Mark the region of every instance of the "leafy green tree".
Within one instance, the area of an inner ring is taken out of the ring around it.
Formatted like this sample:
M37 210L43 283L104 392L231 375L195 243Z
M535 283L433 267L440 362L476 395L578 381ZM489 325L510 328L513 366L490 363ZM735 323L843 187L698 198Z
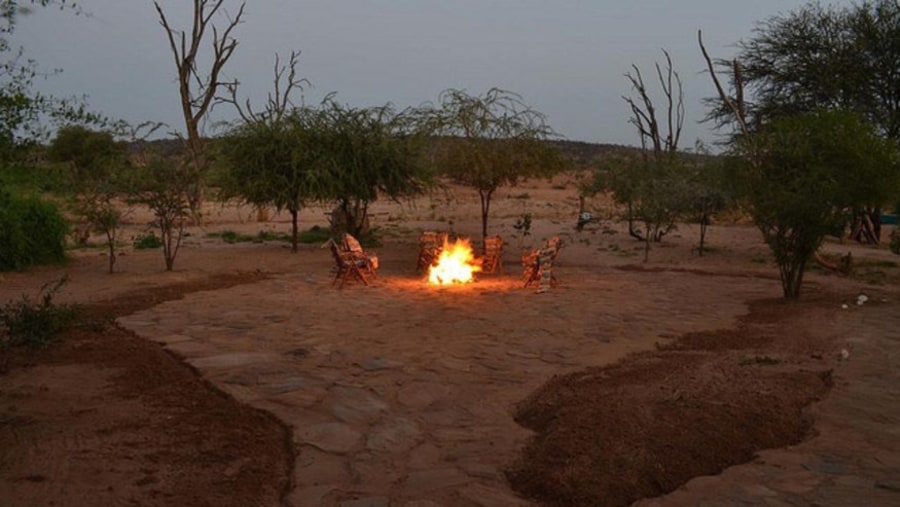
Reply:
M503 186L513 186L530 177L549 177L565 167L565 161L556 148L545 141L555 134L547 124L544 115L525 104L520 95L493 87L482 95L474 96L457 89L447 89L440 94L438 102L440 107L432 112L431 124L434 132L439 137L435 154L435 162L442 172L454 182L477 189L481 203L482 245L488 234L488 220L492 198L497 189Z
M72 209L86 221L85 238L87 233L96 232L105 235L108 250L109 272L113 274L116 261L115 250L119 225L124 212L117 204L116 200L125 190L122 184L122 172L129 166L125 144L116 141L111 133L91 130L83 126L73 125L58 130L47 151L47 158L51 161L68 165L67 175L70 182L70 189L73 195Z
M895 0L873 0L837 7L811 2L791 12L770 17L757 25L752 36L738 43L739 52L736 58L747 98L746 116L756 123L779 117L825 109L851 110L863 115L888 138L900 140L900 47L900 4ZM719 119L731 116L731 112L719 102L713 112Z
M426 137L417 111L411 110L396 112L390 105L368 108L355 108L342 105L329 98L320 106L317 124L312 129L321 153L320 166L327 175L319 200L330 200L338 202L333 223L356 236L364 235L368 228L368 210L371 203L382 197L397 200L419 195L431 187L433 178L429 166L425 165L420 154Z
M900 168L897 161L897 144L891 139L884 139L883 133L855 113L819 111L764 120L759 115L751 118L752 110L746 102L740 62L718 62L720 67L729 67L732 88L727 90L720 79L716 63L709 55L698 31L698 41L718 96L717 108L727 110L730 120L719 125L730 125L733 130L729 147L732 154L743 159L746 167L738 173L744 181L741 187L750 205L753 218L776 257L780 272L784 297L791 300L799 297L805 268L826 234L839 227L846 208L856 209L877 203L889 202L900 184Z
M843 222L846 209L868 202L887 199L887 190L897 183L899 172L896 147L892 141L886 140L863 118L853 113L830 111L822 111L781 118L767 124L755 134L755 154L751 156L755 163L747 164L742 174L742 187L754 221L774 255L779 268L784 298L799 299L805 269L826 236Z
M129 174L129 202L147 206L154 214L153 225L160 230L166 271L173 270L175 260L183 239L185 223L190 216L188 189L190 174L175 161L156 155L150 155L144 164L139 164Z
M895 0L869 0L844 6L824 6L817 2L811 2L789 13L773 16L759 23L751 37L738 43L739 52L734 62L724 62L736 71L735 92L743 97L743 114L751 130L776 118L825 109L848 110L863 115L887 138L900 142L900 46L900 4ZM855 220L850 236L860 241L876 243L880 241L880 214L882 202L869 207L850 210ZM721 126L735 121L734 112L717 98L710 100L710 117ZM900 195L900 189L895 189L895 195Z
M292 251L297 252L299 235L298 216L305 203L317 196L316 189L324 185L323 179L316 170L321 158L321 146L312 135L316 111L299 109L281 117L247 121L235 128L219 142L222 158L227 167L222 187L224 198L238 197L246 202L259 206L273 205L279 210L288 210L292 218Z
M688 167L688 160L679 153L666 153L656 157L638 157L611 167L606 174L605 188L613 192L616 201L626 206L630 233L644 243L644 261L648 260L651 243L660 241L662 237L676 227L676 221L682 214L687 203L688 184L687 179ZM635 220L643 225L643 231L634 225Z
M10 40L16 30L20 16L33 14L33 7L53 7L78 9L73 2L66 0L32 0L28 1L0 0L0 162L7 164L16 160L34 143L48 137L47 120L57 124L78 123L100 125L110 123L108 119L87 110L83 102L77 99L50 96L34 90L34 80L41 75L51 74L60 71L46 72L41 70L37 62L26 57L25 49L13 45Z
M682 218L685 222L696 223L699 227L699 240L697 250L700 257L705 253L708 228L712 221L714 215L735 205L735 189L730 177L729 168L730 158L725 156L713 157L703 145L698 142L696 152L687 168L683 200L681 207L683 211Z
M49 146L46 154L49 161L68 164L71 169L71 175L75 183L82 185L89 182L103 181L109 178L111 169L115 166L124 164L127 156L125 144L115 140L113 134L109 132L92 130L80 125L70 125L59 129Z
M23 269L35 265L58 263L65 260L65 241L68 230L68 225L55 203L35 196L25 196L13 194L4 189L0 189L0 271Z

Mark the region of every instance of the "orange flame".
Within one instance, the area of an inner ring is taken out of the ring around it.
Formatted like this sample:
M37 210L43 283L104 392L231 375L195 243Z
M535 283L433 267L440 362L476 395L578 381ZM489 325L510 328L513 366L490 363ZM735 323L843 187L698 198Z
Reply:
M481 271L481 261L475 257L469 241L465 239L458 239L452 244L445 240L437 264L431 266L429 272L429 283L433 285L447 285L471 283L474 279L474 274Z

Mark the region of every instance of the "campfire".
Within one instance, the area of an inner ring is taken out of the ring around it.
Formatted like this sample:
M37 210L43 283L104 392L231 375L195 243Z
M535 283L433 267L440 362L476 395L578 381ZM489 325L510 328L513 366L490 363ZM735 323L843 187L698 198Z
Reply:
M468 240L464 239L458 239L452 244L445 240L437 263L431 266L429 270L428 283L434 285L450 285L471 283L474 279L474 274L481 271L481 259L476 258Z

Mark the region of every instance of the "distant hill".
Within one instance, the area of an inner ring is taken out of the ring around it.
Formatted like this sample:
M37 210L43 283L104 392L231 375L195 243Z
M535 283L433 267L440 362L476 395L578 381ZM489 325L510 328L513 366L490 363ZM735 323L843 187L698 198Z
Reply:
M617 156L635 156L641 152L638 147L613 144L593 143L579 141L559 140L552 140L546 142L557 148L565 155L569 157L579 166L583 168L594 166L597 162L608 158L612 155ZM131 149L138 150L149 144L156 153L168 156L179 155L184 149L183 140L175 138L147 141L139 141L132 144Z
M619 145L613 144L602 144L577 141L557 140L547 142L556 147L564 154L569 157L578 165L582 167L588 167L593 165L600 160L605 159L612 155L636 155L640 153L640 149L632 146Z

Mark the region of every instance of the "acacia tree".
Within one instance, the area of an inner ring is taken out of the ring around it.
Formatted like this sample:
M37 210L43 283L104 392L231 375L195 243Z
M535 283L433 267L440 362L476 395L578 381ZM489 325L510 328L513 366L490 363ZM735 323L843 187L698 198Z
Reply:
M736 60L740 71L739 78L747 99L742 101L747 122L753 127L779 117L816 111L822 108L854 111L866 117L885 138L900 141L900 56L900 4L895 0L872 0L841 7L825 6L813 1L791 12L771 17L758 24L751 37L738 43L739 51ZM880 236L880 203L871 202L866 206L854 209L855 221L851 236L861 241L878 243ZM731 109L717 98L711 102L710 117L722 125L735 121Z
M12 161L34 142L49 138L45 120L60 124L77 122L88 125L104 125L110 121L100 115L89 111L81 100L51 96L36 91L33 86L36 77L54 74L61 71L47 72L41 69L36 61L26 57L25 48L12 46L9 39L15 32L20 16L33 13L29 6L44 7L54 6L63 9L71 8L78 12L75 4L67 0L32 0L28 1L0 0L0 162L7 163Z
M155 154L150 154L143 163L138 165L130 172L129 191L129 202L146 205L154 215L153 225L160 230L166 271L172 271L184 234L185 222L190 215L187 192L189 177L181 168L178 162Z
M279 211L287 209L292 218L292 251L297 253L299 240L298 216L302 208L313 193L313 186L317 180L311 177L318 146L311 142L310 127L315 121L311 110L293 108L292 94L301 89L307 80L297 77L299 52L292 51L287 63L282 65L279 55L275 56L273 88L261 110L255 110L249 98L242 102L237 97L238 83L226 84L229 96L219 100L232 104L242 120L220 141L221 151L228 167L220 187L221 196L226 199L237 197L261 209L271 204Z
M311 128L315 111L300 109L281 116L249 121L235 128L221 140L220 144L224 162L229 166L222 189L225 197L237 196L249 203L260 206L273 205L279 210L288 210L292 219L292 252L298 251L298 216L306 201L314 197L316 187L324 178L317 178L315 172L320 156L319 147L314 141Z
M47 157L51 161L68 165L72 186L74 211L86 221L84 229L76 231L85 236L77 238L84 242L91 231L105 235L108 252L108 271L113 274L116 261L115 250L120 222L124 212L115 201L124 190L121 179L123 170L127 165L125 144L116 141L110 132L93 131L81 126L68 126L59 130L47 151Z
M440 108L432 111L432 126L439 139L434 159L444 174L456 183L471 187L478 191L481 206L482 246L488 235L488 221L492 196L501 186L513 186L530 177L550 177L564 167L564 160L556 149L545 141L555 134L547 124L544 115L525 104L520 95L493 87L481 96L472 96L462 90L449 89L442 92L438 100Z
M784 298L799 299L805 269L828 233L833 230L844 209L870 200L883 201L900 183L896 144L879 136L874 127L855 113L825 110L784 116L763 122L758 116L751 124L744 100L741 66L738 62L724 62L732 72L730 76L734 89L732 93L727 92L718 77L715 64L708 54L698 32L698 41L722 105L730 111L734 132L729 146L732 153L746 162L737 175L741 180L742 197L749 204L750 212L765 241L772 251L779 268Z
M796 299L799 295L805 268L821 245L824 237L843 222L845 208L860 204L861 199L886 198L883 183L892 183L885 178L898 170L892 143L880 137L872 126L855 113L821 111L784 117L767 124L756 134L762 149L761 164L744 174L746 194L755 222L773 253L779 267L785 298Z
M408 110L397 112L389 105L369 108L355 108L341 105L330 96L320 105L317 124L313 129L321 155L320 165L327 176L324 192L318 196L319 201L337 201L332 225L358 236L368 231L368 207L381 196L396 200L421 194L431 186L433 178L430 168L422 162L420 154L426 137L418 111Z
M201 207L204 197L204 179L209 167L205 142L201 134L201 126L207 115L217 101L217 95L220 88L237 85L235 81L223 81L221 77L222 70L236 49L238 42L232 35L232 31L240 24L246 3L241 2L235 15L228 18L222 31L212 22L226 0L194 0L192 22L189 36L187 31L173 29L159 2L154 2L162 26L165 30L177 70L177 80L186 132L185 146L189 157L189 162L184 169L185 175L181 178L188 186L188 203L194 219L199 221L201 217ZM208 30L212 30L211 39L212 53L209 59L208 71L201 70L201 46L206 41Z
M698 142L695 155L687 171L685 182L686 190L681 207L684 211L683 218L699 225L698 255L703 256L706 249L706 238L713 215L733 205L733 185L730 180L727 170L728 157L711 157L706 148Z

